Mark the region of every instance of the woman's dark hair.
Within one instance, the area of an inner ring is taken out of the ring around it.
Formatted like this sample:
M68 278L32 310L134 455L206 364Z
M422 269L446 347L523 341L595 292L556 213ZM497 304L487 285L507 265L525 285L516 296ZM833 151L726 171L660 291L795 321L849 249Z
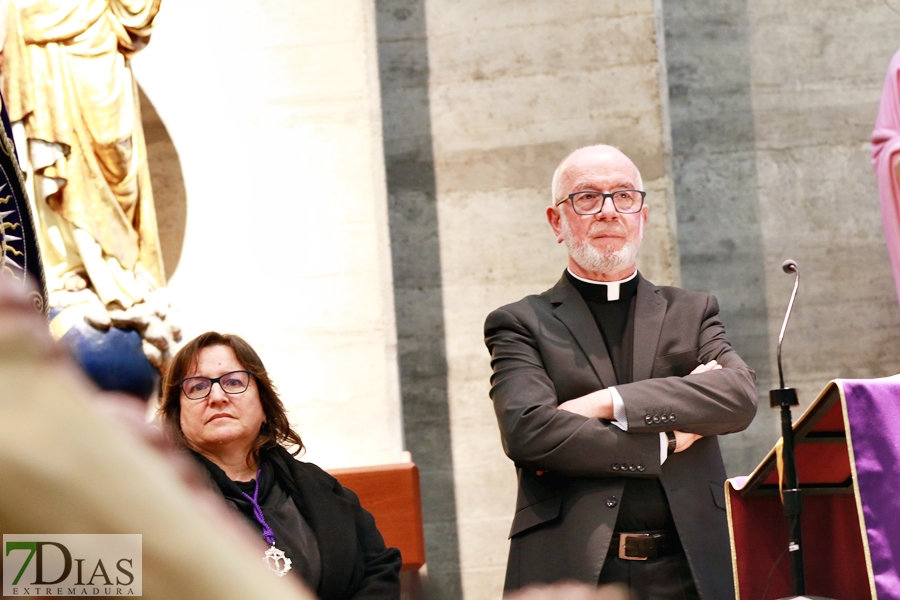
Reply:
M181 401L181 380L189 376L196 367L202 350L214 346L224 346L230 348L243 368L251 372L257 383L259 397L265 416L265 421L251 447L250 456L258 463L260 450L275 447L279 445L287 447L296 446L293 456L299 454L304 448L300 436L291 428L282 402L259 356L242 337L232 334L223 334L212 331L200 335L189 342L175 355L165 375L163 383L163 397L157 413L170 432L176 434L185 445L191 447L189 441L185 439L180 423Z

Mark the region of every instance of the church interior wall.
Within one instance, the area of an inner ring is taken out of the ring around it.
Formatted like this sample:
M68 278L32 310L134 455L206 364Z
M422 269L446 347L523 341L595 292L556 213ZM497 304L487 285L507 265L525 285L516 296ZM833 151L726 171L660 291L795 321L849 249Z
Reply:
M731 343L757 373L761 400L765 408L771 380L769 368L772 342L769 336L766 291L766 264L757 173L751 74L753 51L746 2L723 2L708 6L700 2L662 2L666 36L666 51L673 150L673 164L682 282L688 288L715 292ZM749 473L772 444L772 421L764 408L747 432L722 439L723 455L732 473Z
M805 268L803 303L798 303L790 354L785 346L785 370L801 394L801 406L810 403L830 378L866 378L892 375L900 371L900 317L883 231L877 186L871 162L871 136L889 60L896 51L900 18L897 2L828 2L790 11L772 2L751 2L749 13L753 36L754 123L767 265L766 292L770 308L769 329L773 340L780 325L779 305L784 305L791 279L779 272L781 257L789 255ZM777 57L792 55L795 59L782 64ZM857 36L860 44L846 43Z
M786 383L798 389L801 402L795 418L833 378L890 376L898 371L898 310L883 234L876 182L870 160L870 140L887 64L895 49L900 16L882 2L805 4L749 0L711 3L663 1L673 141L673 165L683 285L717 293L730 341L757 372L761 411L749 430L723 439L723 452L730 474L749 473L780 436L778 413L768 407L768 391L778 385L775 347L794 280L779 268L788 257L800 265L801 287L782 350Z
M382 94L382 119L391 244L400 383L403 406L404 442L419 468L428 576L428 594L435 600L462 597L454 470L449 409L441 249L438 222L429 83L429 55L424 0L377 0L376 5L379 64Z
M178 154L186 205L183 245L169 288L180 311L186 340L210 328L245 336L263 358L308 449L307 458L324 467L389 463L401 460L402 440L380 118L380 102L373 3L353 0L323 4L287 0L261 3L248 11L246 3L186 0L166 3L148 49L133 60L136 77L165 127Z

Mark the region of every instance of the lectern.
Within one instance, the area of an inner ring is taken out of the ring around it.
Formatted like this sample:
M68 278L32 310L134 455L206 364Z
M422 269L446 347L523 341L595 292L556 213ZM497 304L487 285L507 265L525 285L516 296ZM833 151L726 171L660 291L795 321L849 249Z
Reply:
M797 470L803 494L802 524L807 593L846 600L863 599L900 599L900 413L900 376L865 380L833 380L793 425ZM788 527L779 496L779 443L749 476L730 479L725 484L737 600L774 600L791 594L790 560L788 554Z

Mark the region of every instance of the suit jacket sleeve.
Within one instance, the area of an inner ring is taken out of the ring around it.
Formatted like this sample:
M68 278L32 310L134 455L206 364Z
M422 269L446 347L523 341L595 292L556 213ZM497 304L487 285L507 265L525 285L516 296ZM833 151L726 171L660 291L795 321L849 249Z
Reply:
M704 364L716 359L722 369L694 375L660 377L656 369L652 378L616 387L624 402L630 433L641 433L677 430L695 433L705 436L720 435L743 430L749 425L756 413L757 403L754 373L737 354L725 338L725 329L719 317L718 305L714 296L706 296L707 302L702 314L697 341L697 363Z
M511 306L492 311L485 322L485 341L492 358L491 394L505 452L519 466L574 476L623 476L618 466L622 463L639 465L642 470L633 476L656 476L660 473L659 436L625 432L608 422L556 409L559 403L556 388L544 365L540 346L548 340L540 338L540 323L534 315Z

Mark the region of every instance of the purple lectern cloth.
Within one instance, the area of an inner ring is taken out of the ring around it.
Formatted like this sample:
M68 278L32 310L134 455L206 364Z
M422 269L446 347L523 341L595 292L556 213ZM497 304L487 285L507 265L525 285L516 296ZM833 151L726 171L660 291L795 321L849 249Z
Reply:
M900 578L897 573L900 566L900 375L887 378L863 380L837 380L844 390L861 506L864 518L878 600L900 599Z
M900 50L893 57L888 68L879 109L872 135L872 159L877 178L885 237L893 269L895 285L900 298L900 186L895 171L895 166L900 148Z

